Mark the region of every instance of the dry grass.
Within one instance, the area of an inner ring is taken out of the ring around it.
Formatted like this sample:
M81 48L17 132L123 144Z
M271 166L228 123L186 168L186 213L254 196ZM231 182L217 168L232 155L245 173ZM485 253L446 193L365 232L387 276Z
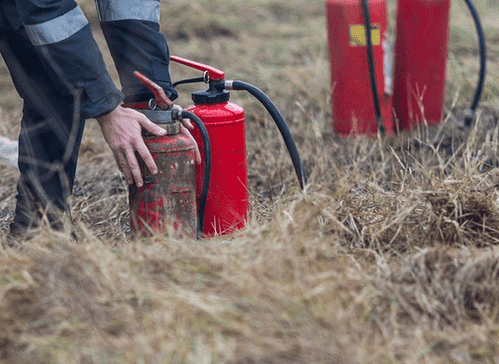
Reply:
M499 181L498 72L497 3L488 0L476 1L483 18L489 45L489 70L482 107L476 124L470 132L459 129L463 111L470 102L476 80L476 45L464 5L454 1L448 71L446 118L440 125L377 139L341 139L331 132L324 1L233 1L229 2L205 1L163 1L163 28L171 43L172 53L214 65L226 71L227 77L248 81L267 91L287 119L311 179L304 195L299 191L289 158L273 124L260 106L245 94L233 92L232 100L244 105L247 115L248 159L251 216L248 228L232 236L204 241L176 240L159 236L141 241L129 240L126 188L95 123L89 120L83 142L75 191L71 204L80 242L71 245L65 235L43 230L21 250L0 248L0 363L432 363L499 363L499 277ZM0 134L15 138L20 104L4 70L0 79L2 89ZM4 243L7 224L12 215L17 171L0 163L0 242ZM196 73L177 65L171 67L176 80ZM181 105L189 103L189 88L181 88ZM82 3L94 22L89 0Z

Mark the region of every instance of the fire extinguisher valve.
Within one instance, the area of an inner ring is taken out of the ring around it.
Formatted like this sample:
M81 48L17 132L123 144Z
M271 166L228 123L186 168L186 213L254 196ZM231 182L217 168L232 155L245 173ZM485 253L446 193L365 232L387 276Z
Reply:
M207 90L197 91L192 94L192 99L195 104L217 104L221 103L228 102L230 98L230 94L228 90L225 89L225 83L223 80L217 81L210 80L209 84L209 88Z
M144 114L148 119L154 123L167 131L167 135L175 135L180 133L180 127L179 120L177 115L180 114L177 109L167 110L155 110L143 109L138 111ZM149 136L152 135L143 128L142 133L143 136Z

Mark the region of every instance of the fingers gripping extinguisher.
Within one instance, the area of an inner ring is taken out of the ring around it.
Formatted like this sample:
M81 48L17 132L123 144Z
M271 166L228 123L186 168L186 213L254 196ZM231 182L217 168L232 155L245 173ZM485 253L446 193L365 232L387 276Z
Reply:
M145 186L139 188L134 184L129 187L129 202L131 230L134 236L149 236L158 232L171 232L175 236L180 237L184 235L191 236L203 231L204 213L209 182L211 160L210 143L206 129L200 119L195 115L183 110L173 108L173 104L168 98L162 88L137 71L133 74L154 93L155 99L145 102L123 105L126 107L135 109L143 114L154 123L166 130L166 135L162 136L151 135L146 130L142 132L145 143L154 159L158 169L157 175L151 175L147 167L139 156L138 159ZM180 121L184 118L190 118L198 127L204 147L205 162L204 169L205 178L200 189L201 194L198 213L196 213L195 142L185 133Z
M248 198L246 151L245 124L244 110L241 106L229 101L230 95L229 90L246 90L260 101L271 115L279 128L291 157L301 188L307 183L297 148L282 116L270 99L260 90L254 86L241 81L226 81L224 72L212 67L175 56L170 56L172 61L179 63L204 72L205 78L181 81L173 85L192 81L197 82L203 80L209 84L209 89L192 93L193 104L185 109L198 116L203 122L208 132L212 151L212 172L205 213L204 235L208 237L227 234L238 230L244 227L248 218L249 203ZM206 161L201 150L203 163L196 167L196 177L198 192L203 175L203 166ZM200 146L203 142L198 130L194 130L192 134Z

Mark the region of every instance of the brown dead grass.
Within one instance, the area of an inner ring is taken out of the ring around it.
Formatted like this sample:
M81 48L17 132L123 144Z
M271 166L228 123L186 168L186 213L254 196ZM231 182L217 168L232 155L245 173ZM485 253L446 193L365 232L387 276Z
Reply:
M476 126L468 133L458 127L469 101L476 74L470 54L460 50L470 48L463 7L454 2L446 105L447 117L441 124L379 139L343 139L331 133L324 3L256 0L250 3L237 0L229 2L171 1L163 2L163 29L171 41L172 53L223 68L229 77L251 82L267 91L287 119L311 180L304 194L299 191L287 153L271 120L254 100L241 93L232 93L232 99L245 106L247 117L248 166L251 207L249 227L235 235L203 241L177 240L163 236L137 241L130 240L127 205L127 188L95 123L89 120L81 151L77 182L71 202L78 243L72 244L66 235L42 230L20 250L0 248L0 363L453 363L489 363L498 362L499 232L498 197L499 175L497 149L499 144L497 72L496 4L486 0L476 1L492 43L485 97ZM0 242L5 244L5 232L13 211L16 171L0 163ZM5 78L0 78L3 95L0 134L14 138L18 129L19 103ZM192 76L196 72L172 65L174 79ZM189 88L181 89L180 105L189 104ZM91 12L92 3L83 1L85 11Z

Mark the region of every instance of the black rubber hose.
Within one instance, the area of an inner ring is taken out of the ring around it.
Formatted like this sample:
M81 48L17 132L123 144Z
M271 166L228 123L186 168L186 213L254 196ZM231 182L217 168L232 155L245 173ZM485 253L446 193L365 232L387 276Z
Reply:
M226 82L229 86L228 88L235 90L244 90L248 92L262 103L262 104L270 114L277 126L283 138L291 158L301 189L303 190L307 180L304 172L299 153L293 139L291 134L283 117L271 99L262 91L256 87L248 83L241 81L235 80Z
M188 111L182 110L181 117L191 119L195 123L199 130L201 134L203 142L204 148L204 166L202 187L198 211L198 237L203 238L204 222L205 212L210 180L211 170L211 149L210 145L209 136L206 128L200 118L196 115Z
M362 0L365 24L366 34L367 51L369 70L371 88L375 111L377 126L379 131L383 136L385 131L381 114L380 102L379 102L377 86L376 81L374 59L372 45L371 23L369 9L368 0Z
M196 78L193 78L181 80L176 82L171 85L174 87L175 87L181 84L187 84L194 83L205 82L205 77L200 77Z
M479 42L480 54L480 65L479 76L477 86L475 92L474 98L469 110L468 114L465 119L465 126L470 128L477 107L482 93L486 70L486 48L485 37L484 33L479 16L474 5L471 0L465 0L466 3L473 17L475 24Z

